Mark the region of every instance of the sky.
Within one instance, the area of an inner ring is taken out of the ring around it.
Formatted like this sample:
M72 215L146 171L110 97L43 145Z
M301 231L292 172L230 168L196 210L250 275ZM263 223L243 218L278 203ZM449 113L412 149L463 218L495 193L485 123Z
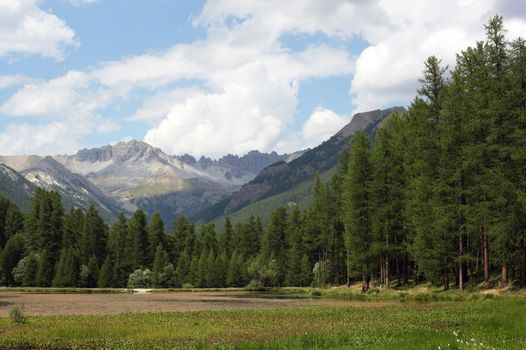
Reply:
M142 140L171 154L218 157L229 153L242 155L251 150L289 152L318 145L347 124L355 113L398 105L407 106L414 97L425 59L432 54L441 58L444 65L455 66L455 54L484 37L484 24L495 14L502 14L509 39L526 36L526 0L286 0L147 0L0 0L0 154L71 154L82 148L96 147L132 139Z

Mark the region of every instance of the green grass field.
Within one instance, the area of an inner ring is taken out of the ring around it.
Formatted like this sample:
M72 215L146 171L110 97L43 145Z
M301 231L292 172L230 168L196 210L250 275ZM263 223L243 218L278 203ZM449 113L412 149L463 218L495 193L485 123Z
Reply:
M5 349L169 349L192 348L249 349L326 349L330 348L355 349L526 349L526 298L505 296L496 298L472 298L462 301L434 301L428 302L406 301L364 301L345 307L317 307L270 309L245 309L221 311L170 313L146 313L94 316L59 316L29 317L25 324L15 324L8 318L0 318L0 348Z

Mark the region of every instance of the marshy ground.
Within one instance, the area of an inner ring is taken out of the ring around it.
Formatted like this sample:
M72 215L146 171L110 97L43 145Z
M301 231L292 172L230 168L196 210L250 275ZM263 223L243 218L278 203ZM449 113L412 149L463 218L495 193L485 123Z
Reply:
M261 293L230 291L159 292L140 294L92 291L88 294L80 294L76 291L41 290L30 292L0 291L0 315L7 315L14 305L25 304L26 323L15 323L9 316L0 318L0 349L195 349L208 348L231 349L503 349L526 349L526 298L515 294L489 297L480 293L436 292L415 288L404 293L392 290L361 294L351 289L285 289Z

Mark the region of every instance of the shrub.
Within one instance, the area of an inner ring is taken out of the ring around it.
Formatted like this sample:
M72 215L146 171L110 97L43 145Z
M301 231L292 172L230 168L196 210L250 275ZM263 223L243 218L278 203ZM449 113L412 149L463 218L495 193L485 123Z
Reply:
M311 293L311 297L314 298L320 298L322 295L321 291L317 290L313 290Z
M9 313L12 322L18 324L23 324L27 322L27 317L25 314L25 308L24 304L20 305L16 305L12 307Z
M249 284L245 287L246 290L251 291L263 291L265 288L262 282L258 280L254 279L252 279Z
M131 274L130 274L128 282L128 288L149 288L151 285L151 271L148 269L143 270L137 269Z
M183 283L182 288L185 289L192 289L195 287L190 283Z

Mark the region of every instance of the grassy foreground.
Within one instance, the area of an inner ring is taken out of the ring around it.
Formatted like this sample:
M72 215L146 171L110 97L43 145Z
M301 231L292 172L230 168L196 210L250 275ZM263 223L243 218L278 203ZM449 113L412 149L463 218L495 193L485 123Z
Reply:
M26 324L13 324L9 318L0 318L0 348L5 349L168 349L189 348L278 349L329 348L376 349L526 349L526 298L505 298L483 299L459 302L433 302L427 303L405 302L363 302L356 306L214 311L205 312L124 314L120 315L29 317Z

